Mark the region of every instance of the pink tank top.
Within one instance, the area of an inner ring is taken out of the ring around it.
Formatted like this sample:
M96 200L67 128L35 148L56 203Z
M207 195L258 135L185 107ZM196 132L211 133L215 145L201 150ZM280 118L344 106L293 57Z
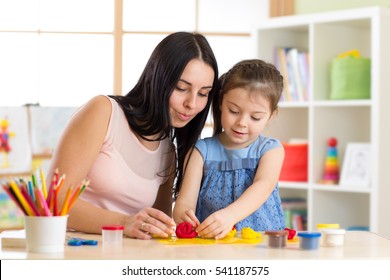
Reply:
M112 106L112 111L108 128L102 148L95 162L89 172L87 176L91 181L89 187L85 189L81 199L102 208L130 215L134 214L146 207L150 207L154 204L160 185L167 180L169 172L168 170L174 158L174 145L170 139L164 139L155 151L151 151L145 148L138 140L129 126L127 120L123 111L117 102L107 96L111 102Z

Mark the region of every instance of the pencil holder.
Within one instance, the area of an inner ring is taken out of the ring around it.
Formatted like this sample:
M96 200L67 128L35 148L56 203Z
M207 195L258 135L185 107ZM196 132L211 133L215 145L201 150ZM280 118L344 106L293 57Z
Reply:
M67 220L68 216L24 216L25 222L26 239L27 251L31 253L60 253L64 251L66 231Z

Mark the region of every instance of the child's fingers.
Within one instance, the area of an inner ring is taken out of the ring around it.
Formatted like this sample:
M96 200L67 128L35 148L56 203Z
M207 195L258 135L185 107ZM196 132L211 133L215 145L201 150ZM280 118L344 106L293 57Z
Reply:
M216 241L217 240L222 239L227 235L229 231L225 230L223 231L219 234L215 236Z
M211 219L207 219L199 225L196 229L196 231L198 234L200 236L204 238L211 238L215 236L215 233L214 233L217 228L217 224L210 220Z
M193 225L191 226L197 227L200 223L195 214L193 210L191 209L190 209L186 211L187 216L192 220L190 221L189 222Z
M194 211L191 209L189 209L185 211L185 215L183 219L183 221L188 222L195 228L199 225L199 221L195 215Z

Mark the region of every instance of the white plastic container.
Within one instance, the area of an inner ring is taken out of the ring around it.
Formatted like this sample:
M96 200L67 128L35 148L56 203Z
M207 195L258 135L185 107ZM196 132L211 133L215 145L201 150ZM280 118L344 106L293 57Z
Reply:
M316 224L318 232L323 233L321 232L325 229L336 229L340 228L340 225L338 224ZM324 241L323 235L320 239L320 246L324 246L324 244L323 239Z
M102 226L102 237L103 245L122 245L123 235L124 226L122 225L104 225L106 226Z
M322 238L323 244L321 244L325 247L339 247L344 245L344 239L346 231L345 229L333 229L327 228L329 229L322 229Z

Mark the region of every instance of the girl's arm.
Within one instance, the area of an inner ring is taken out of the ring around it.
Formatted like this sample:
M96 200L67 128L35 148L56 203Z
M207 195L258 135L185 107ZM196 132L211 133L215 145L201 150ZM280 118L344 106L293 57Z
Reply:
M195 215L196 206L202 179L203 175L203 166L204 164L203 159L199 151L195 147L191 155L191 151L187 155L185 160L189 159L184 175L181 188L180 190L174 206L173 215L174 219L177 224L183 222L190 222L194 228L195 227L199 226L199 222Z
M254 212L267 200L277 184L284 157L284 150L282 146L271 150L265 153L260 160L259 167L257 171L252 185L234 202L227 207L216 212L209 216L197 229L199 235L206 238L214 238L218 239L222 238L232 229L233 225L240 221Z
M102 96L98 96L92 99L73 116L63 133L52 159L47 179L52 178L55 169L58 168L60 174L66 174L65 184L62 186L60 194L59 201L63 201L65 195L69 186L75 186L85 179L91 167L96 159L101 148L106 134L111 114L111 104L107 97ZM101 233L101 227L105 224L120 224L125 225L125 235L144 239L152 238L141 229L142 223L150 217L154 217L167 223L171 222L171 218L166 215L157 209L147 208L133 216L129 216L119 213L102 209L78 198L70 212L68 220L68 227L80 231L91 233ZM167 236L171 230L167 226L163 228L152 228L149 232L154 234Z

